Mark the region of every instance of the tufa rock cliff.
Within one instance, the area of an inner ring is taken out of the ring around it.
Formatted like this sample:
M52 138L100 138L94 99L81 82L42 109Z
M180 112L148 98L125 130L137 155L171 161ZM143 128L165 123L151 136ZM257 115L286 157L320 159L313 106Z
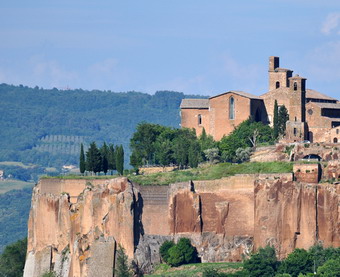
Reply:
M177 240L181 237L188 237L197 249L202 262L240 261L253 250L268 244L274 245L280 258L284 257L296 247L308 248L319 241L326 246L340 246L340 209L339 186L335 184L310 184L293 181L293 174L280 174L248 175L244 174L211 181L200 181L173 184L169 186L140 186L132 184L125 177L111 180L93 180L89 183L83 180L42 179L34 189L29 221L28 250L24 276L35 277L52 270L62 277L105 276L112 276L115 262L115 250L119 243L124 247L129 258L134 260L144 272L150 271L154 265L160 262L159 247L166 240ZM333 173L334 168L328 170Z

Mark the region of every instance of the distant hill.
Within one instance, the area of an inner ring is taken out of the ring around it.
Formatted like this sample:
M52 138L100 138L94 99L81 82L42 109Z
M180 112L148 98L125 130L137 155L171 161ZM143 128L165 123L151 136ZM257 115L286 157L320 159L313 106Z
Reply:
M89 91L80 89L72 90L66 90L34 88L1 84L0 89L0 128L1 132L0 141L0 161L15 161L47 167L59 167L65 164L78 164L79 146L82 141L86 146L92 141L97 141L100 145L103 141L116 144L123 144L126 154L126 161L129 156L129 140L137 124L142 121L161 124L166 126L179 127L180 120L179 109L180 102L184 98L197 98L198 96L189 96L179 92L167 91L158 91L153 95L137 92L115 93L116 92L95 90Z

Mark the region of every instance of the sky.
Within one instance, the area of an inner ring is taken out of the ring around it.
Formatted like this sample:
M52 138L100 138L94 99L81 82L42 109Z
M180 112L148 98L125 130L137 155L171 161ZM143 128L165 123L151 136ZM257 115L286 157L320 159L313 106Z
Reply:
M15 0L0 2L0 83L62 89L71 88L110 90L115 92L138 91L152 94L159 90L169 90L178 91L188 94L214 95L231 90L242 90L259 96L268 91L268 56L280 56L280 67L292 69L294 73L307 78L307 87L314 89L333 97L340 99L340 0L240 0L236 1L220 0L173 0L169 1L159 0L120 1L112 0L91 1L85 0L68 0L48 1L44 0L24 1Z

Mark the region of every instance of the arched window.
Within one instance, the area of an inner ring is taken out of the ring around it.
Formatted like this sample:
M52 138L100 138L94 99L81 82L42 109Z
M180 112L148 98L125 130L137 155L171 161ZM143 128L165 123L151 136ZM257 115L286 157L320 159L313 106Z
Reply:
M200 113L198 116L198 125L201 125L202 123L202 117Z
M297 84L298 83L294 82L294 91L297 91Z
M334 138L333 141L334 143L338 143L338 139L336 138Z
M235 101L233 97L230 97L229 102L229 119L235 119Z
M280 82L278 80L276 83L276 89L280 88Z

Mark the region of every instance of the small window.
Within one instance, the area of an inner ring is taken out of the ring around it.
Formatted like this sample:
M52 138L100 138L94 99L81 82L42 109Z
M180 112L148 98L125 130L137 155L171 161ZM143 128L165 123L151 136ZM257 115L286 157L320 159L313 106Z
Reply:
M297 91L297 82L294 82L294 91Z
M198 125L201 125L202 123L202 117L200 113L198 116Z
M229 102L229 119L233 119L231 120L235 119L235 101L233 97L230 97Z
M295 137L297 134L297 129L295 127L293 131L294 135Z
M297 121L297 117L295 117L295 123Z
M276 83L276 89L280 88L280 82L278 80Z
M333 141L334 143L338 143L338 139L336 138L334 138Z
M339 129L336 129L336 134L339 134Z

